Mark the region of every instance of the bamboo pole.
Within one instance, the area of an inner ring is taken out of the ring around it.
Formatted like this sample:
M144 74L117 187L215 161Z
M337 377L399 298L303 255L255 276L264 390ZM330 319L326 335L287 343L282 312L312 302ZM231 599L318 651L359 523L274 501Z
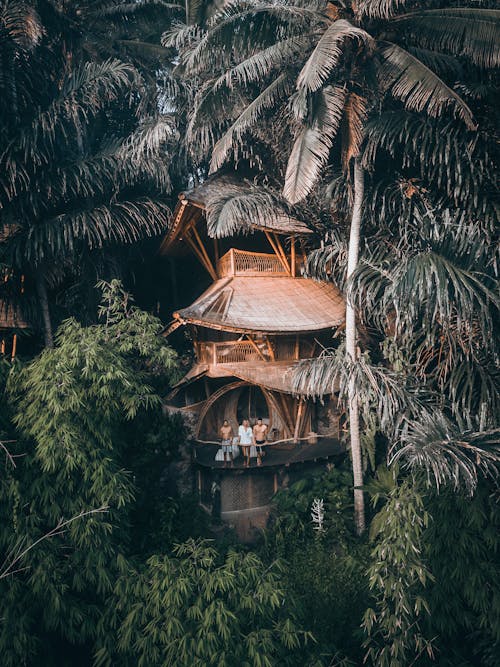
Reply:
M199 245L199 247L206 260L207 264L211 267L213 274L217 275L215 269L206 249L195 225L193 225L192 229L192 233L195 237Z
M289 275L291 276L292 275L292 271L285 252L278 236L276 233L273 233L273 236L284 263L287 266Z
M295 236L291 236L291 257L290 261L291 265L291 269L292 277L296 277L296 255L295 240Z
M303 401L299 399L297 410L297 411L294 434L294 442L298 442L299 436L301 418L303 410Z
M287 263L283 259L269 232L266 229L265 234L273 250L283 266L288 274L290 274L290 269Z
M247 334L247 338L251 344L257 352L263 361L267 362L268 361L254 341L249 334Z
M11 358L13 360L15 358L17 349L17 334L14 334L13 339L12 349Z

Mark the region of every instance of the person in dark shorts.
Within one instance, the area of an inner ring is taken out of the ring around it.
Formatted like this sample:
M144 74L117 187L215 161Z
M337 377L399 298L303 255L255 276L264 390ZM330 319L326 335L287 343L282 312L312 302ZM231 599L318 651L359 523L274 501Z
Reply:
M227 419L223 421L223 426L220 428L221 446L223 452L224 462L224 467L227 467L227 461L228 457L231 462L231 466L234 467L233 455L232 442L233 436L233 432L232 428Z
M263 448L262 448L266 441L268 426L262 422L262 418L259 417L256 424L254 425L253 430L254 443L257 449L257 464L258 466L262 465Z

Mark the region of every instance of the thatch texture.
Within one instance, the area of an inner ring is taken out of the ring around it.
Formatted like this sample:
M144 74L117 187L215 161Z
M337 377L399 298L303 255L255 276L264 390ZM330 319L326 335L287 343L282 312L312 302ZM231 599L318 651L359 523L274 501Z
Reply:
M196 187L179 195L179 201L174 212L170 228L160 247L160 254L166 254L175 243L181 240L183 231L202 210L203 220L207 227L207 232L210 237L221 238L247 232L254 229L270 231L279 234L294 235L304 235L312 233L309 227L302 221L293 216L287 209L287 204L279 199L277 195L250 182L237 177L233 174L215 174Z
M320 283L310 279L279 276L264 276L238 277L219 279L190 306L174 313L174 317L184 322L219 330L254 333L303 333L319 331L340 325L344 322L345 304L342 296L337 288L331 283Z

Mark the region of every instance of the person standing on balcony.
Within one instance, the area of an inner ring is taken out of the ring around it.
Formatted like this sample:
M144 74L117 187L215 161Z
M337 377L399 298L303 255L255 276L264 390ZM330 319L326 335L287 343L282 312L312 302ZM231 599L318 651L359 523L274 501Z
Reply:
M259 417L256 424L254 425L253 430L254 443L257 449L257 465L262 466L263 446L265 443L267 435L268 427L267 425L263 423L262 418Z
M244 466L249 468L250 464L250 449L253 442L253 432L248 419L244 419L238 430L239 439L243 454L244 458Z
M229 456L231 463L231 467L234 467L232 444L233 430L227 419L225 419L221 428L220 427L221 447L223 452L224 462L224 467L227 468L227 458L229 454Z

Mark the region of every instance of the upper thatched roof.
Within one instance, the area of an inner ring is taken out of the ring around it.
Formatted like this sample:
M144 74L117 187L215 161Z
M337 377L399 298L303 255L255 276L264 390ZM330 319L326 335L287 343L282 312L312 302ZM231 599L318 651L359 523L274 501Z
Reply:
M217 280L190 306L173 314L175 318L184 322L203 326L214 329L238 332L281 333L314 332L337 326L344 322L345 310L345 303L338 289L332 283L320 283L309 279L284 276L254 276L250 277L236 276Z
M303 235L312 233L309 227L288 212L286 203L269 190L256 186L252 182L238 177L234 174L215 174L193 189L180 193L179 200L173 215L171 226L160 247L160 254L164 254L181 238L183 230L194 221L203 216L207 227L208 236L215 238L222 238L253 229L267 230L280 234L293 235Z

